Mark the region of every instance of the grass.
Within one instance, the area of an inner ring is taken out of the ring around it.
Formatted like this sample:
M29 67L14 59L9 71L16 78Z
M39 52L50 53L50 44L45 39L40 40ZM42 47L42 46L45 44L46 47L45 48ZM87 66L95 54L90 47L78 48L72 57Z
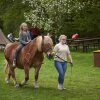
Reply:
M4 57L3 52L0 52L0 100L100 100L100 67L94 67L93 64L93 53L90 53L72 52L72 56L74 61L74 65L73 70L71 75L71 69L69 63L68 65L66 74L65 79L64 86L68 89L61 91L57 90L57 72L54 66L53 61L54 60L49 60L46 58L45 57L44 63L41 68L39 76L39 84L40 88L39 89L35 89L33 88L34 76L34 68L30 69L30 78L28 82L24 87L20 88L16 88L13 86L13 82L12 79L10 83L8 86L5 82L4 63ZM24 77L24 71L22 70L16 69L16 76L18 81L21 81Z

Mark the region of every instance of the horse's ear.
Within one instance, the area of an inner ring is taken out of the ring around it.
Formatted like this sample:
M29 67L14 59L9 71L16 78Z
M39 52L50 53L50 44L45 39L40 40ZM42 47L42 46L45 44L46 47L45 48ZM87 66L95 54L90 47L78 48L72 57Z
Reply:
M49 33L47 33L47 36L51 37L52 35Z

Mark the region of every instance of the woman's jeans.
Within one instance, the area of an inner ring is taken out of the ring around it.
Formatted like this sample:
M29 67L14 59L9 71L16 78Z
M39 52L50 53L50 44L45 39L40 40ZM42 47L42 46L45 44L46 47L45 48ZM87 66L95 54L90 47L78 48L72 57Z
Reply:
M63 84L64 80L64 78L67 66L67 62L54 61L55 66L59 74L58 79L59 84Z

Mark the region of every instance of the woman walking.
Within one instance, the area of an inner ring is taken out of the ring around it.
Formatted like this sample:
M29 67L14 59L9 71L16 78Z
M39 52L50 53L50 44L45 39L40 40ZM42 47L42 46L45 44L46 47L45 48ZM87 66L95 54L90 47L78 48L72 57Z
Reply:
M63 86L65 73L67 68L67 63L68 59L71 63L73 63L72 60L72 59L68 45L67 46L66 41L67 37L65 35L61 35L59 38L59 43L55 45L54 50L55 55L54 58L54 62L55 68L56 68L59 75L58 76L58 89L61 90L65 89Z

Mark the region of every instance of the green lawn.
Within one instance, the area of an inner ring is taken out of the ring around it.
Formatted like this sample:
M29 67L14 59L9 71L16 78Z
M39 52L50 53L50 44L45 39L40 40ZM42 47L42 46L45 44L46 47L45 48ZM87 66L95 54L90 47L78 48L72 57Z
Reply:
M71 69L69 63L68 66L67 71L66 73L64 85L67 89L62 91L57 90L57 73L55 68L53 64L53 60L49 60L46 58L45 57L44 63L41 68L39 76L39 84L40 88L39 89L35 89L33 88L34 76L34 68L30 69L30 78L28 82L24 87L20 88L16 88L13 86L13 82L12 79L10 83L8 86L5 82L4 63L4 57L3 52L0 52L0 100L100 100L100 67L94 67L93 64L93 54L91 53L82 53L72 52L72 56L74 61L74 65L73 70L71 75ZM24 77L24 71L22 70L16 69L16 76L18 81L21 81Z

